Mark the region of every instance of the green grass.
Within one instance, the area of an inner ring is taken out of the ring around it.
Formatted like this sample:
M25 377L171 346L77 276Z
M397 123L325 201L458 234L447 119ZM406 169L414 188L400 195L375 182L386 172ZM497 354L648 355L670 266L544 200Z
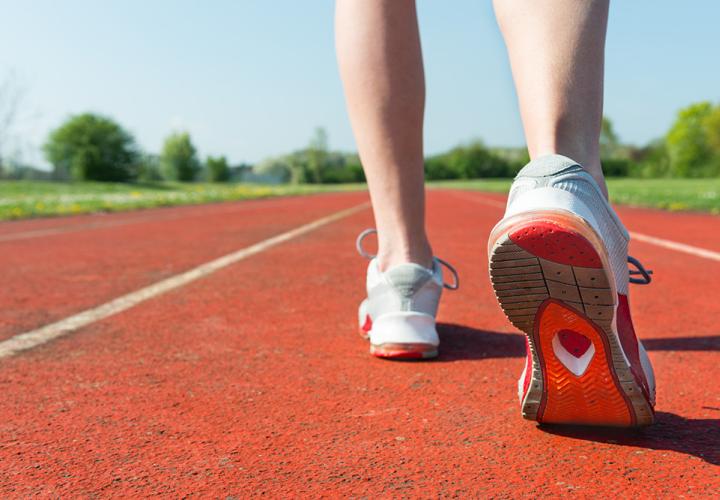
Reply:
M264 198L278 196L362 189L364 185L355 184L337 185L281 185L277 186L244 184L180 183L133 184L87 182L68 183L62 182L0 181L0 220L9 220L45 216L68 215L87 213L124 211L145 208Z
M704 179L651 179L616 178L607 180L611 199L614 203L633 206L650 207L678 211L688 210L709 212L715 214L720 214L720 178ZM511 183L510 179L487 179L485 180L450 181L431 182L430 186L439 187L475 190L506 193Z
M78 183L17 181L0 181L0 220L22 219L32 217L78 214L96 212L111 212L163 206L183 205L304 194L365 189L363 184L327 185L283 185L275 186L244 184L177 183L129 184L85 182ZM627 205L651 207L673 210L692 210L720 214L720 179L610 179L608 183L613 202ZM438 181L430 182L429 186L456 189L470 189L491 192L506 193L511 183L510 179L484 179L484 180Z
M711 179L609 179L609 189L613 202L626 205L647 206L675 211L687 210L704 211L716 214L720 213L720 179L715 178Z

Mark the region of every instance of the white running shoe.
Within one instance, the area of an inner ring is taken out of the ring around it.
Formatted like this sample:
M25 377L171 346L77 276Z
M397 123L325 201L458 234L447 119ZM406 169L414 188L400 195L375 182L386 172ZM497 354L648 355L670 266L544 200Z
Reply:
M414 263L396 265L384 272L380 271L376 258L364 251L362 244L365 237L375 232L372 228L359 234L356 244L359 253L370 260L367 272L367 297L361 304L359 310L359 325L361 335L370 341L370 353L377 357L399 359L424 359L436 357L438 353L439 340L435 320L441 295L443 288L458 289L458 275L453 267L437 257L433 257L433 268L429 269ZM442 264L454 275L454 283L448 284L443 282Z
M528 351L525 369L517 385L524 417L539 422L633 427L651 424L654 416L655 386L653 371L645 350L635 335L628 304L628 282L650 283L649 272L627 254L629 234L591 176L573 160L559 155L550 155L532 161L519 172L511 189L504 218L493 229L489 241L490 277L501 308L515 326L526 333ZM637 271L628 272L627 261L636 266Z

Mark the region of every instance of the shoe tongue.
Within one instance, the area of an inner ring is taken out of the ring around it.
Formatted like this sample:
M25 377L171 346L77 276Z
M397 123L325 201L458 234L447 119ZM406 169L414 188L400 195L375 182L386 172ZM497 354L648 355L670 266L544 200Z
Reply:
M578 163L571 159L561 155L553 154L540 157L533 160L520 170L515 178L526 177L544 177L553 176L559 173L574 170L582 170L582 168Z

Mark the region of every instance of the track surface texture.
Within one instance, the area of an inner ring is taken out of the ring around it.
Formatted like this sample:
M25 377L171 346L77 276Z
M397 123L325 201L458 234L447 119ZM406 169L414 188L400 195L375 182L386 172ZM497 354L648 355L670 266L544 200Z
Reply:
M276 245L194 281L20 354L0 359L0 497L200 496L241 498L264 495L277 498L331 496L384 497L490 496L501 497L574 496L713 497L720 489L720 262L636 239L630 252L655 272L652 286L631 288L632 318L655 366L658 385L657 424L637 431L538 425L521 419L515 384L524 364L525 340L498 308L488 277L486 247L488 233L502 215L503 197L479 193L435 190L428 194L428 226L436 254L454 264L461 274L461 290L445 295L439 313L441 348L437 361L395 362L372 358L356 331L356 308L363 297L366 262L353 252L357 232L373 224L368 207ZM363 192L0 224L0 341L54 322L294 228L367 201ZM619 213L632 231L720 253L720 217L625 208Z

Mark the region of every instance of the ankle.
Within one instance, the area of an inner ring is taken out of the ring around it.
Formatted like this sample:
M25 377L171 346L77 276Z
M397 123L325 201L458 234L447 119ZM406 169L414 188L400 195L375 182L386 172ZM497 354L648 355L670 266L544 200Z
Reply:
M381 245L377 257L380 271L385 271L399 264L414 263L427 268L432 268L433 262L433 253L428 241L424 238L420 241L411 243L394 243Z

